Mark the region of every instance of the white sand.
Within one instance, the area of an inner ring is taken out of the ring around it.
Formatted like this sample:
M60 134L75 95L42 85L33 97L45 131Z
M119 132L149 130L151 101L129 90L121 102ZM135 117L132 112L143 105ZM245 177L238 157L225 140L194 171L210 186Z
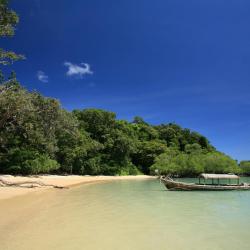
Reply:
M0 177L7 181L13 182L26 181L40 181L46 184L50 184L60 186L67 187L71 187L77 185L89 183L116 180L127 180L140 179L144 179L157 178L150 176L143 175L133 176L82 176L72 175L68 176L50 175L43 175L35 177L16 177L9 175L0 175ZM7 199L26 194L33 192L41 191L42 190L51 189L51 187L32 188L12 187L0 187L0 200Z

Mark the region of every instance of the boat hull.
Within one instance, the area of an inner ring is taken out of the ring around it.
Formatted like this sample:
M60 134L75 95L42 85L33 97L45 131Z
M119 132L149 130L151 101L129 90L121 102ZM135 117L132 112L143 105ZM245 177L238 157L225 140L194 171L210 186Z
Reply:
M165 186L168 190L173 191L222 191L241 190L250 190L250 186L249 184L233 185L207 185L191 183L187 183L175 181L171 179L165 178L161 178L161 181Z

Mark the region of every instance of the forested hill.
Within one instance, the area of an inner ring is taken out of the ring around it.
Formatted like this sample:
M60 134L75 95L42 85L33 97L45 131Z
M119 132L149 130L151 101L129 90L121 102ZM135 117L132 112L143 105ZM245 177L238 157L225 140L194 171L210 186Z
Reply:
M13 75L7 82L0 85L0 172L7 174L21 174L58 173L98 175L102 174L106 175L145 174L154 174L156 169L163 173L169 173L181 176L194 176L202 172L225 173L232 172L237 173L241 171L235 160L217 151L204 136L189 129L184 129L175 123L162 124L158 126L152 126L139 117L135 117L133 121L117 120L115 113L97 109L76 110L69 112L61 108L60 104L56 99L47 98L36 92L30 92L21 86Z

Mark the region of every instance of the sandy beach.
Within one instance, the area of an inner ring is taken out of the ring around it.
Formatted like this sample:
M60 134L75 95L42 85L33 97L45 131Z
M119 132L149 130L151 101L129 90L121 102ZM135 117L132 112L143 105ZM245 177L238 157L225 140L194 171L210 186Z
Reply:
M61 186L70 188L71 187L78 185L98 182L118 180L128 180L151 179L156 177L144 175L130 176L84 176L72 175L68 176L50 175L42 175L34 177L23 177L19 176L17 177L9 175L0 175L0 177L7 181L11 182L32 181L40 181L45 184ZM25 187L0 187L0 200L13 198L14 197L27 194L33 192L38 192L44 190L51 189L52 187L27 188Z

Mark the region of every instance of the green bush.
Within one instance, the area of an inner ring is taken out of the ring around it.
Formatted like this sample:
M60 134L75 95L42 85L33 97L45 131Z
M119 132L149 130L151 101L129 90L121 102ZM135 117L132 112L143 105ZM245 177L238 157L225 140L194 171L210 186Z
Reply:
M244 175L245 175L249 176L250 174L250 161L241 161L239 165L240 169L241 169L241 173Z
M204 171L208 173L236 173L236 174L241 172L239 167L236 161L224 154L217 152L212 152L214 153L209 153L205 155L204 156L202 160L203 160L204 167Z
M31 160L26 160L23 165L22 168L23 175L24 174L36 174L45 173L49 173L58 169L60 166L57 161L51 159L46 155L40 155L36 158Z
M84 161L82 163L79 167L77 173L81 174L82 175L96 175L101 174L101 158L99 157L92 157L94 158L87 159Z
M121 176L134 175L138 175L142 174L137 167L132 164L130 164L127 166L122 168L120 171L119 175Z
M201 173L205 172L206 173L235 173L237 174L241 172L240 168L238 166L236 161L227 156L223 154L218 152L204 153L198 153L188 154L176 152L175 154L169 150L167 153L162 154L156 158L155 163L151 166L150 171L151 169L151 174L154 174L156 169L158 170L160 174L167 174L174 175L182 177L187 176L196 176Z
M13 175L17 175L21 173L22 171L20 166L10 166L7 170L8 173Z

